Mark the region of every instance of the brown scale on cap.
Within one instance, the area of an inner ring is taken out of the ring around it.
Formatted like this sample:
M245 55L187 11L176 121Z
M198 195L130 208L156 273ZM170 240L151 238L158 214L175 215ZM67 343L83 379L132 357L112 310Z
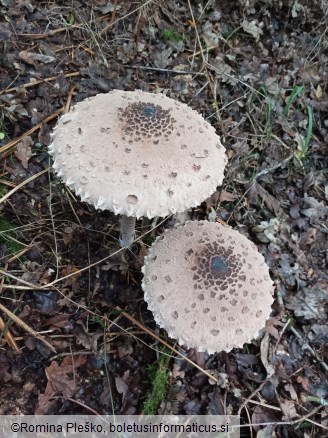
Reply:
M194 289L202 289L211 286L215 291L226 290L228 287L237 286L238 280L242 278L244 273L242 269L242 260L236 255L234 255L231 249L220 247L217 242L212 243L208 242L205 248L199 253L194 253L196 264L190 269L195 272L192 279L195 280ZM205 243L206 239L200 242Z
M212 352L224 350L228 351L235 347L241 347L244 343L252 340L264 326L271 310L273 287L264 259L253 243L244 236L228 227L204 221L188 222L183 226L167 231L154 242L145 260L143 285L146 300L158 324L166 329L171 337L178 338L180 343L199 350Z
M169 110L165 110L159 105L155 105L149 102L136 102L128 105L124 110L120 107L119 112L119 119L123 126L123 132L129 138L129 142L137 142L145 140L147 138L156 138L152 141L156 144L159 142L158 138L163 136L168 139L172 133L174 126L175 120L171 115Z

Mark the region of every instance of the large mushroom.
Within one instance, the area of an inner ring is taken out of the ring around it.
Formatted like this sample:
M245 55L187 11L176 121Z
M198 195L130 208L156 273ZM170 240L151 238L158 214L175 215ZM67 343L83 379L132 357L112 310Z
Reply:
M186 105L163 95L137 91L125 91L115 90L105 94L100 94L76 104L69 112L61 117L54 131L52 143L48 148L54 159L53 167L66 184L78 194L82 200L91 203L98 209L107 209L123 215L120 233L120 242L123 247L130 245L134 239L135 219L144 216L151 218L158 216L164 217L169 214L183 211L197 205L214 192L223 179L226 160L225 151L215 130L201 115Z
M264 258L258 251L255 245L240 233L226 226L205 221L188 221L184 225L166 231L156 239L145 259L143 270L144 277L142 285L148 305L158 325L166 329L170 337L177 339L181 345L212 353L239 347L255 338L263 327L271 311L273 287Z

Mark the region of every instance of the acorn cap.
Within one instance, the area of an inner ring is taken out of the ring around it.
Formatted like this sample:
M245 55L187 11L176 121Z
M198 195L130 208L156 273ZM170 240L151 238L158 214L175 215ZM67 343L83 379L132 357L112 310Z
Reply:
M226 160L225 151L213 127L198 113L186 105L163 95L136 91L130 92L115 90L105 94L100 94L76 104L70 112L61 117L54 131L52 143L49 147L49 152L53 155L54 161L53 167L64 182L86 201L103 210L108 209L117 214L139 217L165 216L197 205L214 192L223 179Z
M144 276L142 285L149 308L153 313L157 324L166 330L169 336L178 340L181 345L212 353L239 347L257 337L270 314L273 301L273 285L264 258L258 251L255 245L240 233L226 226L205 221L189 222L167 231L153 243L145 260L143 271Z

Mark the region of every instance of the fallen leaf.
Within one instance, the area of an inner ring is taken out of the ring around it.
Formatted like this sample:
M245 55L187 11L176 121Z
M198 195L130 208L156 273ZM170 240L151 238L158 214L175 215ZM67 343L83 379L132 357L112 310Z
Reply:
M295 389L292 384L288 383L289 384L285 384L285 390L289 392L292 400L298 402L298 397Z
M251 420L253 429L256 431L260 430L262 426L258 426L258 424L265 423L273 423L273 424L278 421L278 417L276 416L275 412L270 409L260 406L256 406L252 414Z
M33 141L31 137L30 136L26 136L18 143L15 149L15 154L17 158L18 158L22 165L25 169L28 169L28 162L32 155L31 146L33 145Z
M262 198L264 203L269 210L273 212L277 215L282 212L281 203L274 197L255 180L251 183L245 185L246 191L246 196L249 201L251 205L258 205L258 197Z
M39 395L38 402L35 412L38 415L43 415L48 413L55 401L51 400L55 395L60 395L67 399L73 396L76 390L76 381L77 368L85 364L86 360L86 356L82 355L77 356L66 356L60 365L55 361L51 362L50 366L46 368L45 372L48 379L47 385L44 393Z
M328 345L328 325L326 324L321 324L323 325L317 324L313 324L315 325L312 325L310 330L307 334L307 337L313 342L319 343L324 345Z
M226 202L231 202L235 201L238 197L238 196L230 192L228 192L222 189L222 190L215 191L212 195L205 200L207 214L212 210L212 206L213 204L216 208L221 202L228 201Z
M273 317L272 317L268 319L265 326L265 331L267 332L277 340L281 339L280 338L279 330L274 326L283 327L284 325L284 323Z
M241 24L241 26L245 32L251 35L255 38L256 41L259 41L260 37L263 33L262 29L261 28L257 23L257 21L255 20L250 21L244 20Z
M32 65L36 62L46 63L45 64L53 62L57 59L56 58L51 56L45 55L38 53L26 51L23 51L19 52L19 58L24 62L30 65Z
M82 321L78 320L75 325L72 331L75 335L77 344L80 344L88 350L93 350L91 351L96 352L98 349L98 343L97 345L98 339L103 335L102 331L90 334L87 330Z
M298 291L296 295L285 296L286 304L285 304L287 308L294 311L295 315L299 317L303 317L306 319L312 319L319 320L317 319L327 320L327 314L325 308L327 302L328 296L328 282L323 281L318 283L311 288L304 287Z
M140 269L144 264L144 259L145 257L148 253L148 248L140 239L139 244L139 250L134 262L134 265L136 269Z
M224 415L224 398L222 389L218 386L216 386L213 393L210 393L209 396L210 402L208 408L207 414L212 415ZM194 413L199 414L199 410Z
M123 358L132 354L134 350L132 344L127 341L117 346L117 354L119 358Z
M315 95L317 99L321 99L323 95L323 91L321 86L319 85L321 84L319 84L316 89L315 94Z
M309 380L305 377L301 376L297 376L297 382L301 384L303 389L307 392L309 391Z
M13 38L13 33L10 29L9 23L3 22L1 23L0 24L0 41L2 42L7 41L11 41Z
M328 216L328 206L312 197L305 197L303 200L307 208L301 209L301 213L310 219L310 224L316 223Z
M267 378L272 376L275 372L275 368L269 360L269 349L270 341L269 334L267 333L266 332L261 342L260 348L261 360L267 372Z
M280 406L283 412L283 421L290 421L300 417L300 415L296 412L295 403L291 400L282 400L284 401L280 401Z
M71 397L74 395L76 387L76 379L73 378L73 376L76 372L77 368L85 364L86 360L86 355L79 355L77 356L66 356L63 361L60 365L55 361L51 362L50 366L46 368L46 375L48 379L48 383L50 383L55 393L60 393L66 398Z
M301 249L303 249L308 245L312 245L314 241L317 231L315 228L309 228L306 232L302 234L299 241L299 245Z
M120 376L116 376L115 379L115 383L117 391L121 394L122 394L122 400L124 400L125 399L128 392L129 392L129 388L127 384L124 380L125 379L129 376L129 370L126 370L122 379Z
M172 59L171 57L173 50L171 47L167 47L169 48L164 48L161 50L157 50L154 54L154 65L158 68L164 69L165 68L171 63Z

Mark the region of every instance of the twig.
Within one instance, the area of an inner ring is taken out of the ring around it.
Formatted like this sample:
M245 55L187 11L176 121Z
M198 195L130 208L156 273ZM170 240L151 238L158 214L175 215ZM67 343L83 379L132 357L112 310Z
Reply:
M69 112L71 101L74 93L75 87L73 84L70 89L69 93L65 107L64 111L62 112L66 113Z
M49 32L40 34L28 33L21 33L15 34L19 37L33 39L45 39L57 34L57 33L66 32L70 30L79 29L83 27L85 23L76 23L78 24L70 25L56 29L50 30ZM107 14L100 17L98 17L93 21L97 22L105 20L108 18Z
M0 274L6 275L19 283L20 283L33 289L41 290L50 288L55 286L58 282L62 281L79 274L91 268L99 265L107 260L125 250L123 248L119 248L119 249L110 254L103 258L76 271L70 273L47 284L42 285L42 286L35 284L30 283L14 275L9 272L3 271L0 267ZM154 228L151 229L141 235L135 239L133 243L137 242L142 239L149 234L152 233ZM156 225L156 228L160 227L164 222L173 215L169 215ZM4 198L7 198L14 192L12 191L6 195L0 200L0 204ZM45 169L42 173L44 173L49 169ZM79 306L87 310L89 309ZM40 176L38 174L34 176ZM61 295L65 296L64 294ZM3 286L6 287L6 285Z
M298 339L302 341L303 346L309 350L310 352L315 358L322 366L327 373L328 371L328 365L318 356L317 352L312 349L312 348L307 342L298 332L293 326L290 326L289 328L295 335Z
M33 175L25 180L21 183L16 186L16 187L6 194L1 198L0 199L0 204L2 203L9 198L9 197L33 180L37 178L43 174L49 171L49 167L38 173Z
M269 409L275 410L281 412L281 408L276 406L271 405L261 402L260 402L253 400L250 399L249 401L247 398L247 402L253 404L259 405L259 406L268 408Z
M255 180L260 177L266 174L273 172L291 160L294 156L294 154L292 154L290 155L282 161L273 166L269 168L264 169L258 173L253 177L253 180Z
M148 334L154 338L163 345L182 358L195 367L204 374L211 380L216 381L214 382L218 383L218 380L207 371L202 368L194 362L187 357L185 356L165 341L161 338L155 333L154 332L143 325L138 321L130 315L121 309L120 307L116 306L115 309L121 312L122 316L123 315L135 325Z
M114 23L116 17L117 7L118 0L113 0L113 9L110 21L109 22L108 27L111 27Z
M142 9L148 5L148 4L153 2L155 0L148 0L143 4L132 11L128 13L123 17L119 18L118 19L114 21L110 20L110 23L104 28L99 32L99 35L103 35L104 33L108 32L111 27L112 27L117 23L125 18L126 18L132 15L136 12Z
M258 392L262 390L263 386L267 383L269 379L267 377L249 396L244 400L242 404L238 410L238 413L239 417L241 415L241 411L246 407L247 403L251 401L251 400Z
M1 91L0 90L0 95L5 94L3 93L8 93L17 91L22 88L26 88L25 89L33 87L41 83L53 81L57 79L59 75L51 77L33 81L26 84L22 84L22 85L10 88L5 89ZM64 73L64 77L67 78L78 76L80 75L80 72L74 72L65 74Z
M3 333L6 341L10 347L12 347L17 353L19 350L19 348L13 336L5 323L1 317L0 318L0 329Z
M188 74L198 76L196 75L206 76L206 74L202 72L197 72L190 70L179 70L160 68L146 66L130 65L126 65L123 67L127 68L134 69L146 70L159 72L164 73L180 74L184 75Z
M15 340L7 326L1 317L0 318L0 330L3 331L6 342L16 351L19 351L19 348ZM0 283L0 293L1 295L2 291L5 279L5 276L3 276ZM5 267L6 270L8 266L8 262Z
M43 123L46 123L52 120L57 117L57 116L63 112L63 108L45 118L43 121L36 125L19 137L11 141L5 145L0 148L0 155L4 154L3 157L7 156L11 151L11 149L15 146L24 138L32 134L36 131L42 127Z
M197 41L200 51L201 56L203 63L203 65L206 71L206 74L215 104L217 104L215 92L214 94L214 85L213 87L214 81L212 76L209 72L207 68L209 64L205 58L204 53L204 49L203 49L199 33L197 27L192 8L190 0L187 0L191 17L195 32Z
M54 347L49 343L40 335L25 323L13 313L8 309L0 303L0 310L1 310L11 319L18 325L33 336L40 340L43 343L52 351L56 354L56 351Z
M324 406L328 407L328 400L325 400L325 399L313 396L306 396L306 401L309 401L318 403L322 405L323 406Z
M310 417L315 414L321 409L322 409L322 406L317 406L319 407L314 408L311 412L301 417L296 420L289 421L276 422L258 423L254 423L242 425L239 426L240 428L254 426L262 426L275 425L273 426L280 425L295 425L300 423L303 421L307 421L325 430L328 430L328 427L325 426L314 421L309 418Z

